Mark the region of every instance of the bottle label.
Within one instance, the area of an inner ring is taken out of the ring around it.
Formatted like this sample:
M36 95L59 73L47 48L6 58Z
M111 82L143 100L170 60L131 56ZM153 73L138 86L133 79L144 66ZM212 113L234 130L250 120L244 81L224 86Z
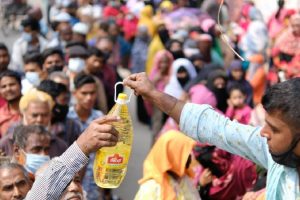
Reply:
M115 154L111 156L108 156L107 161L108 164L117 165L119 165L123 163L124 158L118 154Z

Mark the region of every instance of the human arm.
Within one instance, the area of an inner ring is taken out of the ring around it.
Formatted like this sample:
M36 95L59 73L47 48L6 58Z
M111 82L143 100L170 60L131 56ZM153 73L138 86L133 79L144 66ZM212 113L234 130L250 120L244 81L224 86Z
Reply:
M143 98L151 103L167 114L171 117L178 123L179 123L180 115L185 102L178 100L170 95L157 91L154 86L147 77L145 73L139 73L137 74L133 74L124 80L124 85L128 86L134 90L136 95L141 95Z
M89 126L82 134L73 145L72 145L59 157L52 159L48 167L43 174L36 179L31 189L27 195L25 199L32 200L39 200L41 199L46 200L59 199L59 198L76 173L82 169L88 162L88 155L92 152L96 151L102 147L109 146L114 146L118 139L118 133L112 126L108 124L117 120L117 117L103 117L92 122Z
M180 122L180 128L182 132L200 142L207 142L227 151L247 158L266 168L269 154L266 140L261 137L258 128L247 126L231 121L214 110L212 107L205 105L187 104L172 97L156 90L143 72L138 74L133 74L124 80L124 84L134 89L136 95L141 95L171 117L177 122Z

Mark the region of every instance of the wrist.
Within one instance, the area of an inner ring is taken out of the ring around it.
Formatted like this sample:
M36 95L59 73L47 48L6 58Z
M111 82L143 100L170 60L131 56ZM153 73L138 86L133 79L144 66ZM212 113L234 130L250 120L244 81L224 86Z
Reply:
M91 153L86 142L80 140L80 137L76 142L78 146L85 155L87 156Z

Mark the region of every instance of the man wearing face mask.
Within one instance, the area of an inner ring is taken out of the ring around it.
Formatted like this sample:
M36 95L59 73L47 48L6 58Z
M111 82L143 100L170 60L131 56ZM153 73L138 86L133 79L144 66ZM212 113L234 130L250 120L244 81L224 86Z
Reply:
M64 67L64 57L63 53L60 49L56 48L47 48L42 52L43 66L43 71L46 72L48 77L52 72L59 71L63 71Z
M0 148L5 154L9 156L13 154L13 134L15 127L21 124L24 125L40 125L44 126L48 130L50 130L51 124L51 118L52 114L51 111L54 106L54 102L51 97L51 96L44 92L40 91L34 89L30 91L23 95L20 101L19 106L22 117L21 121L11 126L6 134L0 141ZM51 134L49 153L50 157L58 156L68 148L65 142L53 134Z
M49 153L50 144L51 138L50 134L43 126L35 125L27 125L29 126L20 125L15 128L13 136L13 156L12 160L24 166L24 167L30 174L34 175L37 170L45 163L50 160Z
M41 82L42 83L38 86L38 90L48 93L52 98L55 102L55 104L52 111L51 128L51 132L63 140L69 145L70 145L78 138L81 133L81 127L79 123L74 120L67 117L67 116L69 109L69 105L70 94L65 85L58 83L55 82L51 80L45 80Z
M40 29L39 22L36 20L31 18L27 18L22 21L21 26L22 24L23 31L20 38L16 40L14 44L13 45L12 54L11 59L12 57L12 65L11 69L22 73L24 72L23 67L24 63L23 62L23 57L26 53L31 52L41 52L46 48L47 44L47 40L43 38L40 34Z
M27 53L24 57L24 64L25 62L24 68L25 76L21 83L22 83L22 94L24 94L31 90L31 89L35 88L39 85L41 81L45 79L45 74L42 69L42 58L41 54L37 52L32 52L34 53Z
M75 45L68 48L68 56L69 58L68 63L68 67L67 74L68 74L70 78L71 88L71 92L74 88L73 81L76 75L80 73L84 70L85 66L85 61L88 55L87 53L87 49L81 45Z

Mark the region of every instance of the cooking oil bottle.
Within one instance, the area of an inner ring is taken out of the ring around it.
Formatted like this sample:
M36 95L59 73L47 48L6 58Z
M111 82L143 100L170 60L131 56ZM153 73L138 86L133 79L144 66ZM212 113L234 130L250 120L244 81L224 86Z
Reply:
M129 102L126 94L120 93L113 108L109 111L108 115L115 116L119 116L120 120L112 124L119 133L119 140L116 146L112 147L105 147L100 149L96 152L96 156L94 162L93 170L94 174L94 180L96 184L100 187L105 188L116 188L120 185L124 178L126 174L128 161L130 156L133 139L133 131L131 118L129 114L128 109L127 103Z

